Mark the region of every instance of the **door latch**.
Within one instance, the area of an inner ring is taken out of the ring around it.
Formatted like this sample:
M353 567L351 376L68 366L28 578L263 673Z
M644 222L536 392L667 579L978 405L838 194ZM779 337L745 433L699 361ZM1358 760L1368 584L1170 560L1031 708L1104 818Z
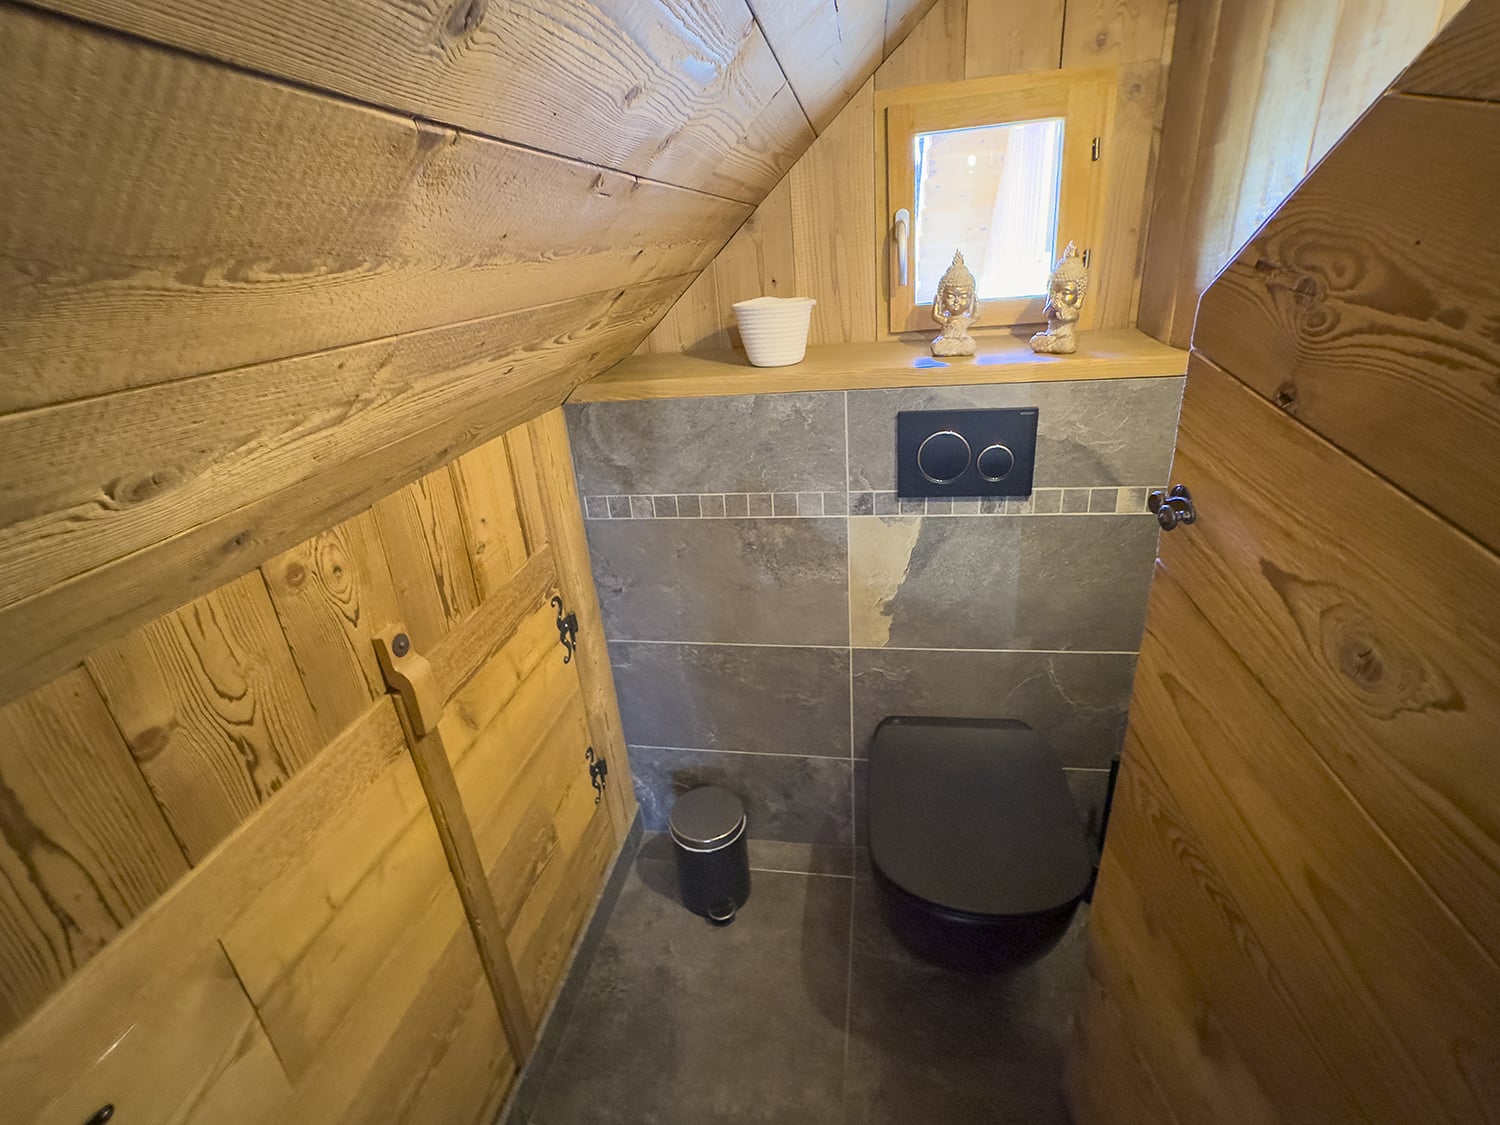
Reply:
M1177 484L1168 491L1158 490L1151 491L1148 497L1148 508L1154 513L1161 528L1166 531L1174 530L1180 523L1191 524L1196 521L1196 513L1190 492L1185 485Z
M597 755L591 745L586 751L586 759L589 763L589 774L592 785L596 792L595 805L599 804L604 792L607 781L608 770L607 761L601 756Z
M578 621L575 613L569 612L565 616L563 599L559 596L555 596L550 600L558 614L556 624L559 631L559 642L566 650L564 660L565 664L570 663L577 646Z

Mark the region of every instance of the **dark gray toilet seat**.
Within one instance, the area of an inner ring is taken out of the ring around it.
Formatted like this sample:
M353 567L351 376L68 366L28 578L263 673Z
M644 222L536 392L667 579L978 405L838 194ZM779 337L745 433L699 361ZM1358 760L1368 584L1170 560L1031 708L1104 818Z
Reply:
M893 717L883 720L870 746L869 839L872 863L898 889L937 906L974 915L1001 916L1034 914L1072 905L1085 893L1092 871L1091 851L1059 761L1034 730L1017 721Z

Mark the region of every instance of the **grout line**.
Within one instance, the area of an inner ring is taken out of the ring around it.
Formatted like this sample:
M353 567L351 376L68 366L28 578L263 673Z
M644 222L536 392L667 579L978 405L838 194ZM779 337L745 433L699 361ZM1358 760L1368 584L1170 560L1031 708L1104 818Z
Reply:
M811 877L821 877L850 880L856 877L852 874L846 874L831 872L816 872L752 866L748 869L754 872L784 874Z
M853 608L852 558L853 552L850 537L853 504L849 498L852 492L849 426L849 393L846 389L843 393L846 483L845 509L846 513L846 602L849 646L847 652L849 675L849 748L850 762L849 783L850 839L858 849L856 782L857 759L855 742ZM858 870L857 852L851 851L852 864L850 869L848 929L846 956L846 1001L844 1017L843 1065L841 1071L840 1096L841 1106L847 1114L849 1060L851 1048L854 935L858 886L854 878Z
M663 745L628 742L627 749L633 748L647 750L686 751L699 753L722 754L808 759L817 761L853 763L853 756L805 754L786 752L735 750L688 746Z
M1027 649L967 648L911 646L852 646L751 642L735 642L696 640L654 639L635 639L610 637L610 644L717 647L736 647L851 652L915 652L1099 656L1138 656L1140 650Z

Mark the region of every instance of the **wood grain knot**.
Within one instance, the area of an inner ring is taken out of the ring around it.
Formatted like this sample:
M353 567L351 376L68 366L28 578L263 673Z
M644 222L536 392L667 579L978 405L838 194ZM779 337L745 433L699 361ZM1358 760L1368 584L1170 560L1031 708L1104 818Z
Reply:
M1279 408L1291 415L1296 415L1299 404L1298 391L1294 382L1289 380L1282 383L1276 390L1274 401Z
M633 85L627 90L623 96L622 102L623 108L630 109L634 103L642 97L644 93L644 87L638 83Z
M469 36L479 27L486 13L489 0L458 0L445 21L444 30L450 38L459 39Z
M148 726L130 739L130 750L136 761L144 765L149 763L163 753L170 747L175 729L175 724Z
M282 576L283 585L290 591L295 591L300 589L305 585L307 576L307 569L300 563L295 562L288 565L283 571Z
M181 473L168 469L159 469L144 475L118 478L105 485L105 492L112 504L119 507L129 507L143 503L161 495L177 485L183 477Z
M1260 570L1287 608L1310 653L1319 656L1345 690L1345 695L1378 719L1389 720L1404 712L1464 710L1463 696L1441 671L1429 664L1417 647L1406 642L1347 590L1334 584L1295 576L1263 558Z

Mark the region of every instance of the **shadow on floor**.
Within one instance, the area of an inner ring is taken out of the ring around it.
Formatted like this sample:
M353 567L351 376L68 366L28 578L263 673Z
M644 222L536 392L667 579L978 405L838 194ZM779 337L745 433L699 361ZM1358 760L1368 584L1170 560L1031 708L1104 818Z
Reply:
M877 910L876 887L870 878L755 871L751 898L731 926L716 928L681 908L670 848L649 842L633 863L564 1027L547 1030L559 1043L531 1112L510 1125L664 1125L718 1123L853 1123L923 1125L1023 1122L1042 1125L1068 1122L1059 1091L1061 1052L1082 971L1081 919L1060 947L1035 967L1007 977L966 977L920 962L892 938Z

